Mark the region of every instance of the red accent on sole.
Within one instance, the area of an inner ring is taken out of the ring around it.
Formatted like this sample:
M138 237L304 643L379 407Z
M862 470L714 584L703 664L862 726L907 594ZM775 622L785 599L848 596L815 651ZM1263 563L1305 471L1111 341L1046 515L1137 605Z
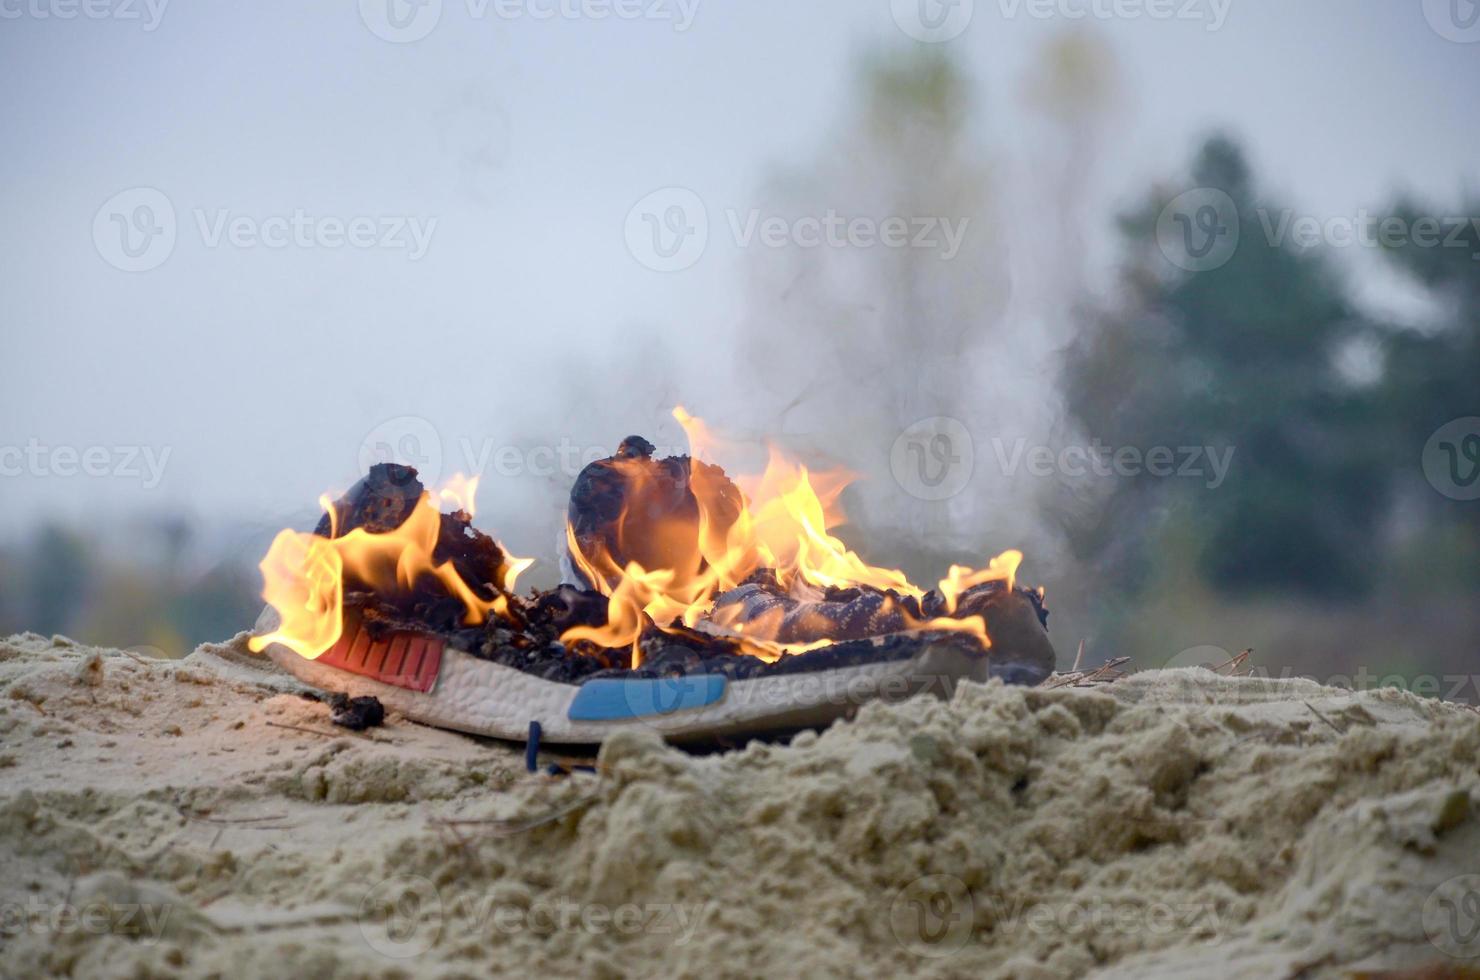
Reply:
M415 633L397 633L384 640L373 640L354 618L346 616L343 633L334 646L317 659L319 663L399 687L422 692L430 691L437 678L445 643L442 639Z

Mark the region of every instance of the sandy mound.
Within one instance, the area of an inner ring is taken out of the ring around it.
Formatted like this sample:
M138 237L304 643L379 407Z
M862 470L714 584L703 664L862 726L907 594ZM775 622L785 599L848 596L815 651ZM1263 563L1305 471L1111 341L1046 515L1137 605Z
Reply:
M559 779L527 775L517 750L401 721L359 736L332 729L325 709L233 646L205 647L181 662L157 662L26 634L0 642L0 968L6 975L348 977L529 975L830 976L1346 976L1356 965L1480 964L1480 876L1480 825L1480 713L1388 690L1354 694L1302 681L1229 680L1201 670L1145 673L1100 690L1031 691L967 683L952 700L865 706L855 721L781 745L694 758L639 732L613 737L601 751L602 773Z

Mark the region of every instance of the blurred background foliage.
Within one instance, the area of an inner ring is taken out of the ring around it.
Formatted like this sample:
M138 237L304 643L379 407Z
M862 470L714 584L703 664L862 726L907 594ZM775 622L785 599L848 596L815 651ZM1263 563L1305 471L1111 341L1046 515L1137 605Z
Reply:
M1137 203L1116 217L1088 212L1081 191L1113 126L1124 83L1112 53L1086 32L1068 32L1046 47L1017 94L1043 121L1040 133L994 133L969 79L937 48L879 52L863 58L834 132L820 135L817 154L776 169L758 193L774 211L971 216L964 250L950 263L916 250L780 249L746 257L735 385L751 431L785 433L876 478L850 497L849 542L927 582L946 564L1020 543L1029 555L1025 578L1048 584L1053 631L1066 662L1083 638L1089 662L1124 653L1139 667L1160 667L1194 646L1255 647L1264 669L1322 675L1439 673L1471 669L1480 641L1480 503L1448 500L1425 481L1420 454L1435 428L1480 410L1480 246L1472 223L1461 247L1392 247L1379 260L1418 294L1425 316L1399 322L1360 302L1355 266L1332 249L1266 241L1268 214L1300 203L1271 201L1235 136L1214 134L1166 168L1159 186L1125 191ZM250 626L258 609L256 563L274 528L227 535L209 523L150 515L122 537L95 527L42 526L0 551L1 608L0 633L27 629L177 655ZM1232 466L1223 484L1142 476L1095 481L988 474L993 434L1025 435L1031 444L1233 448ZM888 442L904 425L937 414L962 420L975 437L979 478L952 501L928 502L901 493L888 476ZM1190 273L1170 263L1157 244L1157 218L1171 198L1192 187L1221 189L1235 204L1244 236L1230 260L1216 269ZM1047 198L1025 204L1005 192L992 141L1036 140ZM1381 216L1480 215L1480 200L1414 201L1395 193L1392 202L1350 202ZM1109 280L1096 280L1085 252L1086 226L1110 221L1118 234Z

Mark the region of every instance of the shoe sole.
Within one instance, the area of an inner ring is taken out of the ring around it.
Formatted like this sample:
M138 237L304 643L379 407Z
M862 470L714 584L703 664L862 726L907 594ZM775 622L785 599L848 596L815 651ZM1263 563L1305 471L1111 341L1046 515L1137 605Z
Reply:
M377 697L385 707L421 723L477 735L523 741L538 722L544 743L597 744L621 729L648 729L675 743L702 742L823 727L872 700L899 701L927 692L947 699L961 680L986 681L989 659L969 641L947 634L921 635L920 650L908 659L737 680L718 674L633 679L599 678L576 684L554 681L473 656L436 637L407 632L376 640L350 622L336 645L316 660L307 659L279 644L270 644L265 652L275 663L306 684L328 691ZM274 629L278 616L269 606L257 622L257 633Z

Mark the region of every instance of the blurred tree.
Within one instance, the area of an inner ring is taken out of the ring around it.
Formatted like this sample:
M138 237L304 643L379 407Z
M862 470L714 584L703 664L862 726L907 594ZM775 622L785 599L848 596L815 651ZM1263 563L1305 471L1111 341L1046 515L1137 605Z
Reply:
M1262 234L1275 211L1258 205L1253 179L1241 150L1227 138L1212 138L1200 149L1190 173L1198 195L1232 204L1216 220L1243 232L1223 265L1190 272L1165 251L1169 195L1160 193L1120 222L1128 255L1123 272L1123 296L1116 307L1093 314L1066 355L1064 386L1069 409L1088 433L1112 447L1234 447L1228 479L1216 489L1196 480L1139 475L1120 479L1092 517L1068 526L1081 552L1092 555L1125 543L1124 531L1165 505L1178 505L1194 540L1197 567L1212 584L1233 591L1295 590L1321 596L1357 595L1371 586L1376 568L1373 545L1386 504L1389 470L1382 441L1373 438L1378 399L1346 380L1336 368L1337 352L1370 328L1348 301L1343 284L1327 258ZM1148 539L1137 535L1136 547L1119 549L1118 560L1136 564Z
M252 626L263 606L259 598L260 580L253 570L234 564L221 564L191 582L185 584L170 599L168 607L169 624L184 638L183 652L187 652L203 642L228 638L238 631Z
M1391 441L1394 464L1430 531L1427 544L1459 555L1450 571L1480 583L1480 502L1450 499L1427 484L1415 462L1437 429L1460 417L1480 417L1480 230L1471 216L1480 215L1480 199L1441 219L1444 209L1428 208L1408 199L1396 203L1377 224L1396 217L1404 228L1413 229L1423 221L1438 222L1441 245L1421 248L1406 236L1398 240L1378 236L1391 263L1425 289L1440 312L1437 324L1428 329L1394 326L1385 337L1382 381L1378 392L1384 405L1383 420Z
M20 593L20 558L5 547L0 547L0 635L7 635L24 629L21 604L24 597Z
M32 539L24 567L29 570L30 578L24 602L25 614L24 627L42 634L64 633L71 628L79 611L85 607L91 584L90 564L86 542L82 538L55 525L46 525Z

